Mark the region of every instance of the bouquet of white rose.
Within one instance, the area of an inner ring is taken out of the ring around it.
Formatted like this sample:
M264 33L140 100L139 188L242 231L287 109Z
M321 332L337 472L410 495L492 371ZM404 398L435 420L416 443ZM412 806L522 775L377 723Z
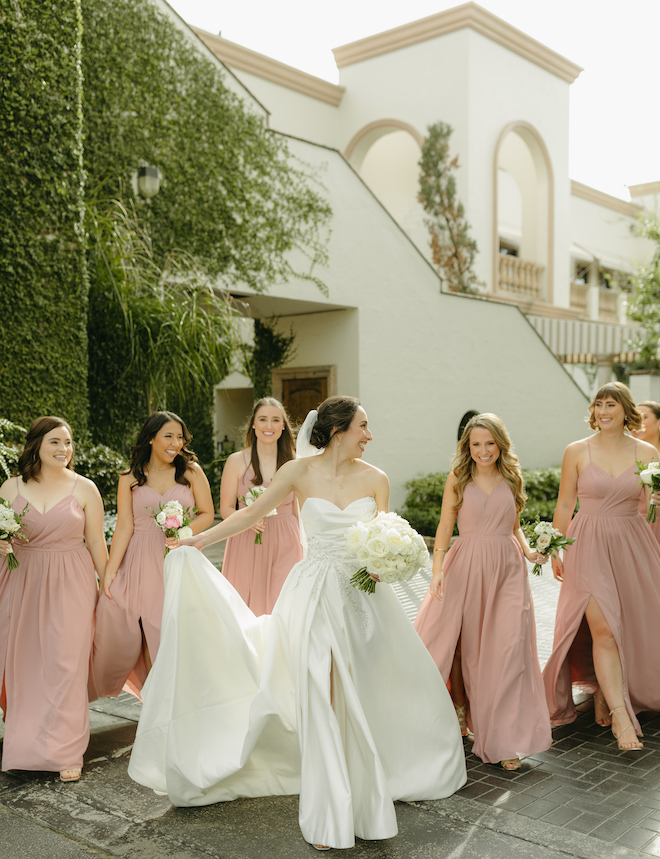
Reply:
M197 512L197 507L192 508L188 507L184 508L178 501L172 500L164 504L160 503L158 511L155 511L151 508L145 508L150 510L158 526L168 538L174 537L178 539L183 539L192 536L194 531L188 525ZM169 553L169 548L166 548L165 555Z
M526 527L524 531L531 548L542 554L556 557L559 550L564 549L571 545L575 542L575 538L569 538L553 527L551 522L541 521L537 518L536 522ZM538 563L534 565L532 572L535 575L542 575L542 566Z
M21 532L23 518L28 508L27 503L19 515L16 513L11 504L6 500L0 497L0 539L7 541L13 538L29 542L27 538ZM7 565L10 570L17 569L20 565L16 558L11 545L7 557Z
M246 507L251 505L255 501L266 491L266 488L262 486L254 486L249 489L245 496L239 496L240 500L242 500ZM254 542L256 546L262 544L262 532L257 532ZM277 515L277 510L276 508L267 514L268 517Z
M652 492L656 492L660 490L660 462L655 462L645 463L637 461L638 470L634 472L640 476L640 484L650 486ZM647 522L652 523L656 521L656 506L651 503L647 513Z
M389 584L401 581L408 581L422 569L429 566L429 554L423 539L409 524L406 520L394 513L381 512L369 522L358 522L347 529L347 544L349 552L354 555L362 566L360 570L351 578L351 584L368 593L375 593L376 583L371 577L370 573L378 576L380 581Z

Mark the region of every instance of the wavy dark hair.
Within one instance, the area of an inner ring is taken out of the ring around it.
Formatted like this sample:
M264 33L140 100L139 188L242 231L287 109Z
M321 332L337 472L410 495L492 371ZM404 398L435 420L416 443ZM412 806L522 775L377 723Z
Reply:
M335 396L326 399L318 407L318 419L311 432L310 443L318 449L325 448L336 433L345 432L349 427L361 403L357 398L349 396Z
M46 434L61 426L65 427L72 436L71 427L65 419L55 416L44 416L34 420L27 432L24 449L18 461L18 470L22 478L23 483L27 483L29 479L39 480L38 476L41 470L41 461L39 452L43 438ZM67 468L73 470L73 461L74 457L73 452Z
M257 450L257 439L253 425L260 407L273 407L281 411L283 419L283 430L277 444L277 469L287 462L295 458L295 442L288 415L283 405L276 399L272 397L265 397L258 400L254 406L253 411L245 430L245 446L251 450L251 464L254 474L253 485L262 485L263 479L261 472Z
M145 485L147 481L145 469L149 462L152 450L150 443L164 425L169 422L176 422L181 426L184 440L184 446L172 462L175 469L175 482L185 486L191 486L186 473L191 464L198 461L197 456L187 447L193 438L186 426L185 422L175 413L167 411L159 411L151 414L144 423L139 433L135 444L131 449L131 457L129 467L123 474L133 474L136 482L131 485L131 490L139 486Z

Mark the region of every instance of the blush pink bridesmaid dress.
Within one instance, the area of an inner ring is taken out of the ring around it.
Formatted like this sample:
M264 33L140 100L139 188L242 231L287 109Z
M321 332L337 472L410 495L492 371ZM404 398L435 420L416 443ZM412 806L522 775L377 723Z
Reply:
M448 680L459 637L461 641L461 665L468 703L467 721L474 734L474 753L486 763L525 757L546 750L552 743L550 724L537 653L534 611L526 565L520 545L512 534L517 518L514 496L504 479L489 496L472 482L467 483L457 517L459 536L447 554L444 562L445 584L443 603L426 593L415 622L415 627L438 667L442 677Z
M623 674L624 701L635 730L642 735L635 713L644 710L660 711L660 669L658 661L660 650L660 557L653 533L639 512L641 490L634 464L615 478L591 461L591 449L588 443L589 462L578 478L579 511L572 520L567 533L577 541L564 554L564 575L558 602L552 654L544 670L544 680L552 724L566 724L577 718L572 698L572 686L595 690L597 686L592 657L592 640L584 614L591 596L595 599L604 615L618 647Z
M0 682L0 706L4 712L5 730L1 770L59 771L81 767L90 736L87 685L92 640L94 607L97 599L97 581L92 559L83 542L85 514L71 493L43 514L29 505L24 520L24 532L30 543L14 542L15 555L21 566L9 571L5 558L0 556L0 668L3 678ZM19 493L11 506L20 513L26 505L18 483Z
M184 508L194 506L194 497L191 488L177 483L162 496L146 484L136 487L132 493L134 531L117 574L111 586L111 600L102 592L98 602L89 689L90 700L118 695L124 686L139 698L148 670L143 651L143 637L146 644L152 665L158 652L164 595L163 569L166 545L164 534L152 517L152 511L157 511L161 503L177 499Z
M249 530L227 540L221 571L256 616L271 613L285 580L293 566L303 558L298 515L294 494L290 494L277 508L277 514L264 519L265 528L262 534L262 544L255 544L255 531ZM253 486L254 472L249 464L238 484L238 495L243 498ZM239 507L246 506L239 499Z

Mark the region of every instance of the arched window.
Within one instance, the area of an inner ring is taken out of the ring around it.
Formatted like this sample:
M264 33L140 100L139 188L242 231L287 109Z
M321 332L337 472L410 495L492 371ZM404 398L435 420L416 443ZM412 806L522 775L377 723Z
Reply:
M472 410L465 413L460 422L458 430L458 435L457 440L460 441L466 426L469 421L480 413Z

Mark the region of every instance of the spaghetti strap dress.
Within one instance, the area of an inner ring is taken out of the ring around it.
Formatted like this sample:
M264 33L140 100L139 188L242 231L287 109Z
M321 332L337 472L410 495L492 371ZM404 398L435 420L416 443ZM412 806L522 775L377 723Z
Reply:
M2 756L2 770L58 771L81 767L90 736L87 686L97 588L97 581L92 559L84 543L85 513L71 493L43 514L29 503L24 518L23 532L30 542L13 541L13 548L20 567L9 571L5 557L0 558L0 706L4 712L5 731ZM11 506L19 514L27 505L20 491Z
M255 532L251 529L227 540L221 571L256 616L271 613L284 583L292 567L302 559L303 555L296 501L293 491L277 508L277 514L265 517L261 544L255 544ZM239 507L246 506L242 500L253 486L254 474L252 467L249 463L238 484Z
M136 487L132 493L132 504L134 531L116 577L110 587L111 599L101 592L96 611L96 623L89 688L89 699L118 696L124 686L138 698L148 672L143 651L143 639L146 643L152 665L158 652L164 594L163 573L166 537L151 515L159 509L159 503L176 500L184 507L194 508L194 495L189 487L177 483L162 495L146 484Z
M471 481L467 484L457 519L460 534L447 554L443 567L446 576L443 603L426 593L414 625L444 678L448 680L459 637L461 642L461 664L468 702L467 721L474 734L473 752L487 763L526 757L549 748L552 741L549 716L537 653L534 611L527 570L521 547L513 535L517 515L513 493L503 479L489 496Z
M591 635L584 615L590 599L594 598L604 615L618 647L623 677L624 702L637 734L643 736L635 713L646 710L660 711L660 664L656 655L660 652L660 557L655 539L639 510L640 489L634 463L615 478L592 461L590 445L588 441L589 462L578 478L579 511L572 521L566 533L576 541L564 552L564 574L559 597L555 625L553 651L544 671L545 688L552 724L567 724L577 717L572 698L572 685L593 690L598 687L593 664Z

